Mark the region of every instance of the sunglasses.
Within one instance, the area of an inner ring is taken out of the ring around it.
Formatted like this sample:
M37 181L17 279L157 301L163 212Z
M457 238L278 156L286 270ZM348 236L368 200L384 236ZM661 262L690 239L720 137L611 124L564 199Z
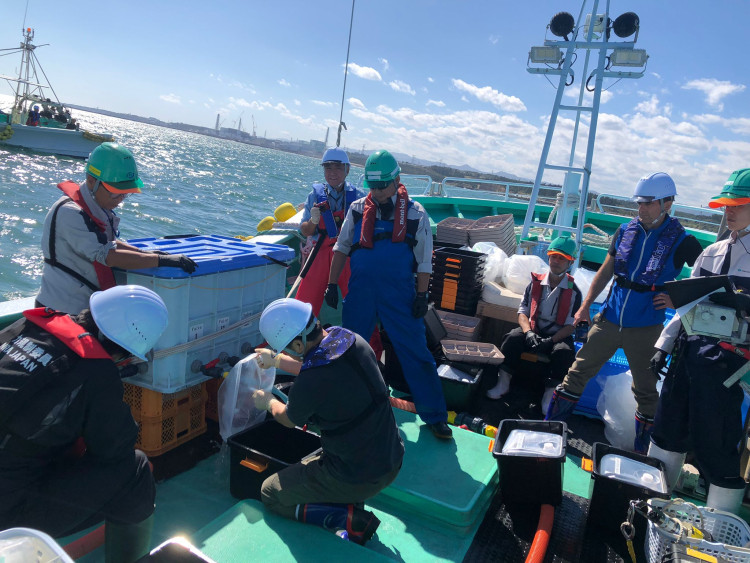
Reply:
M379 182L377 186L375 182L369 182L369 186L368 186L370 190L384 190L390 187L393 182L394 181L390 181L390 182L380 184Z

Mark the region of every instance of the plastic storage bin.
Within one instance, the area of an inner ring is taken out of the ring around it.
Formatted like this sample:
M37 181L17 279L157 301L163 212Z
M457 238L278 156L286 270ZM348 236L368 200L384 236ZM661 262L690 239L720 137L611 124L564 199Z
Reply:
M470 406L479 388L483 372L483 368L479 366L457 362L450 362L437 367L437 371L441 382L443 393L448 410L460 412L467 410ZM455 373L457 369L461 373Z
M562 487L566 446L567 426L564 422L505 419L500 423L493 451L499 467L501 496L505 503L526 503L559 505L562 501ZM508 451L504 451L507 442L509 446Z
M487 364L498 365L502 363L504 359L503 355L494 344L488 343L475 343L462 341L444 340L441 343L444 355L448 360L476 364Z
M169 311L169 325L154 348L156 360L149 362L147 371L126 379L131 383L166 393L179 391L208 379L199 368L221 356L245 356L244 351L263 342L257 326L262 309L273 300L284 297L286 268L273 261L290 261L295 253L286 246L254 242L219 236L199 236L183 239L137 239L128 241L134 246L149 250L160 250L188 255L198 263L198 269L190 275L177 268L156 268L141 270L116 271L117 284L136 284L150 288L162 297ZM159 352L180 345L185 347L169 355L161 356Z
M588 525L597 527L612 533L619 533L621 523L626 519L630 500L645 500L651 498L669 498L666 488L663 463L655 458L616 448L597 441L593 446L593 465ZM642 519L636 519L635 524L642 527Z
M228 441L230 449L230 493L237 499L260 499L260 491L262 483L269 476L311 455L318 454L321 450L320 438L315 434L296 428L287 428L271 418L254 427L230 437Z
M436 311L447 334L447 338L453 340L459 340L476 342L479 338L481 323L481 319L474 317L446 311Z
M18 527L0 531L0 561L4 563L74 563L73 560L55 540L45 533L29 528Z

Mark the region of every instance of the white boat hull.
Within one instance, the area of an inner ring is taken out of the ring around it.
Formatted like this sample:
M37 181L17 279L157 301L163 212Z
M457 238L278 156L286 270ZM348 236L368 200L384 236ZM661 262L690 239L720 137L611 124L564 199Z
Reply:
M35 127L17 124L12 124L13 135L5 140L0 140L0 145L16 146L40 152L79 158L87 158L93 149L102 142L109 140L109 136L105 137L88 133L84 136L84 131L45 127Z

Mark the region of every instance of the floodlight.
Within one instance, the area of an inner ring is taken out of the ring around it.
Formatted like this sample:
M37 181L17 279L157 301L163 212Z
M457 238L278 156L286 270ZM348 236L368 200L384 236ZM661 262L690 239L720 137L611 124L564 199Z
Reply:
M572 32L575 25L574 17L569 12L558 12L551 20L549 26L551 33L556 36L565 38L567 41L567 35Z
M562 57L561 49L558 47L535 46L530 49L529 58L532 63L538 63L559 64Z
M640 67L646 64L648 57L645 49L614 49L610 57L611 66L623 66Z
M604 24L605 16L602 14L596 14L593 18L594 21L593 26L593 33L600 33L604 31ZM592 14L588 14L585 21L584 30L584 35L587 36L590 28L592 18Z
M635 33L639 27L639 16L633 12L626 12L617 17L614 22L612 28L616 35L621 38L626 38Z

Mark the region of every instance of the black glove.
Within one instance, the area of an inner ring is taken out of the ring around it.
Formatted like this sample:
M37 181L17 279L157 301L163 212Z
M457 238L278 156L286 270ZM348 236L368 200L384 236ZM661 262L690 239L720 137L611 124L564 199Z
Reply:
M152 254L158 255L161 256L167 256L171 254L170 252L159 250L151 250L153 251L148 251Z
M719 305L734 308L739 313L746 313L750 312L750 295L743 293L732 293L725 292L721 293L714 293L709 296L710 301Z
M661 374L662 370L666 365L667 359L669 355L668 353L660 349L656 348L653 356L650 361L650 368L657 378L661 378Z
M528 348L532 349L536 349L539 344L542 338L532 330L525 332L525 343Z
M337 284L333 283L329 283L325 291L324 295L324 299L327 304L333 309L337 309L338 303L338 288Z
M158 263L159 267L172 267L179 268L188 273L193 273L198 266L192 259L185 255L180 254L176 255L158 255Z
M428 292L417 292L412 308L412 313L413 317L418 318L422 318L426 315L428 308Z
M554 342L552 337L541 338L536 348L536 351L542 353L547 353L551 352L554 346Z

